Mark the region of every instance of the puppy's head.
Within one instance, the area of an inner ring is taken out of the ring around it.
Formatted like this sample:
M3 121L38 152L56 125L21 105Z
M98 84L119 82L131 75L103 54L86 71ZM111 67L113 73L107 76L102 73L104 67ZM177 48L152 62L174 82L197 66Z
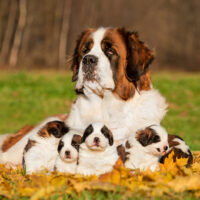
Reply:
M42 137L48 138L52 136L56 138L60 138L66 133L70 130L69 129L64 122L60 121L50 121L52 122L48 122L38 133L39 136Z
M139 130L136 134L136 140L144 147L145 147L148 153L158 156L166 154L169 149L168 139L168 135L165 129L158 125L153 125L141 130Z
M97 122L89 125L86 129L82 138L82 142L85 142L86 146L91 150L98 151L104 151L108 146L112 146L113 144L113 136L111 131L102 123Z
M59 143L58 148L58 152L60 157L64 162L69 163L77 161L78 159L79 146L81 142L81 137L78 133L77 131L72 130L62 138Z

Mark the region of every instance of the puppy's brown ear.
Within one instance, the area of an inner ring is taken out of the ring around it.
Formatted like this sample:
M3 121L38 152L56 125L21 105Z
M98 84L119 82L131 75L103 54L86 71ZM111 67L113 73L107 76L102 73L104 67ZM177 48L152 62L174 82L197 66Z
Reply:
M113 137L113 135L111 131L104 125L101 130L102 134L108 139L110 146L112 146L114 142Z
M129 32L127 31L123 28L119 29L119 30L123 36L126 44L127 50L127 58L126 75L128 80L134 83L141 79L140 78L147 70L149 65L153 60L154 56L153 55L153 51L152 51L141 41L139 39L137 32Z
M118 147L117 145L117 151L118 155L123 162L124 164L128 158L127 155L128 157L128 152L125 151L125 147L123 145L119 145Z
M76 43L75 49L73 55L73 59L71 69L73 72L72 81L74 81L72 82L77 81L78 77L78 73L79 69L80 61L82 57L81 56L81 47L83 44L84 39L85 39L92 30L90 29L89 29L85 31L81 33L81 34L78 39Z

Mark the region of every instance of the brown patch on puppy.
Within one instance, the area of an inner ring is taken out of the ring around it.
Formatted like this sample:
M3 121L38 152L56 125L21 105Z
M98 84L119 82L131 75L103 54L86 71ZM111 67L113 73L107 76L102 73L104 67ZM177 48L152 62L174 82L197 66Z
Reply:
M38 133L37 132L38 136L46 138L51 137L51 135L52 135L57 138L61 138L63 135L69 131L69 129L65 124L64 122L60 121L50 121L52 122L48 122Z
M88 52L92 47L93 46L93 42L90 37L92 32L94 32L95 29L89 29L83 32L82 32L77 41L73 56L73 60L72 64L71 69L73 72L72 81L76 81L78 78L78 73L80 62L84 54Z
M1 148L3 152L6 152L7 151L13 146L27 134L33 129L33 126L30 126L28 125L26 126L21 129L16 133L13 135L8 136L8 138L3 142L5 143L3 143Z
M110 146L112 146L114 141L113 140L113 135L111 131L104 125L101 129L102 134L108 139Z
M150 128L151 127L148 127L143 130L138 131L136 134L136 139L142 146L146 146L151 144L154 143L160 142L160 138L157 134L155 130Z
M129 149L131 148L130 142L129 144L129 141L126 141L125 146L128 150Z
M118 147L117 145L117 152L119 156L123 162L124 163L127 161L129 153L125 151L125 149L123 145L119 145Z
M76 149L78 150L76 151L79 151L79 147L81 143L82 139L83 138L79 135L75 134L72 139L71 145Z
M26 145L24 149L24 152L28 152L30 148L31 149L37 142L35 140L31 140L29 139L27 144Z
M170 135L169 133L168 138L169 147L172 148L168 153L161 157L159 162L162 163L164 163L165 159L168 158L169 154L173 151L174 153L173 157L173 161L176 162L176 159L184 158L188 158L188 160L186 166L187 168L191 166L193 163L193 156L190 150L188 150L188 153L183 152L181 149L175 147L181 144L173 139L177 139L176 138L181 140L184 141L181 137L174 135Z

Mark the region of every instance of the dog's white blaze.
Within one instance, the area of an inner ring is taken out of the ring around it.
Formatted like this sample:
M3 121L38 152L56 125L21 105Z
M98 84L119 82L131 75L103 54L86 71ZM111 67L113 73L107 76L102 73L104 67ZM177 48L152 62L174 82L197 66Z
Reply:
M179 145L175 146L175 148L180 149L184 152L184 153L189 154L188 152L189 148L187 144L185 143L186 142L178 138L176 138L172 140L179 143Z
M84 87L101 92L102 88L105 88L114 89L115 85L113 80L113 76L111 68L111 65L109 60L104 53L101 47L101 43L104 37L104 35L107 29L105 28L100 28L92 34L93 44L94 42L92 49L84 56L89 55L93 55L97 57L98 59L98 63L96 67L96 73L99 80L98 79L98 83L96 82L94 82L88 81L84 83L83 81L84 77L82 69L83 64L81 60L78 76L78 80L76 86L77 89L81 89L84 84ZM87 91L85 94L87 95Z

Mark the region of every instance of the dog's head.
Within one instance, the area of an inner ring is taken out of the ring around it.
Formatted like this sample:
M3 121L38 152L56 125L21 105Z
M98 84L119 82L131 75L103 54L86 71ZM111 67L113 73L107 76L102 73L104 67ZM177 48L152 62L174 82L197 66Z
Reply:
M38 133L39 136L41 137L48 138L52 136L59 139L60 138L69 131L69 129L64 122L60 121L52 121L50 122L49 122L45 125L44 126Z
M146 152L147 152L154 155L159 156L166 154L169 149L168 138L168 134L165 129L158 125L153 125L141 130L139 130L136 134L136 139L144 148L145 146Z
M60 157L64 162L69 163L74 162L78 160L79 148L81 141L81 137L78 133L77 131L71 130L70 131L70 132L63 137L60 141L58 147L58 152Z
M97 122L95 123L93 123L88 126L85 131L82 138L82 142L85 143L88 148L89 149L95 151L104 151L108 146L112 146L114 141L113 142L113 137L112 133L103 123Z
M105 90L110 90L119 97L124 100L131 98L134 95L137 84L140 90L146 90L150 89L151 82L148 67L153 59L153 55L151 50L149 50L145 44L139 40L137 33L127 31L122 28L100 28L98 29L90 29L83 32L78 41L75 50L73 64L72 63L73 76L72 80L77 81L76 86L76 91L83 91L84 88L89 88L93 92L100 96L103 95Z

